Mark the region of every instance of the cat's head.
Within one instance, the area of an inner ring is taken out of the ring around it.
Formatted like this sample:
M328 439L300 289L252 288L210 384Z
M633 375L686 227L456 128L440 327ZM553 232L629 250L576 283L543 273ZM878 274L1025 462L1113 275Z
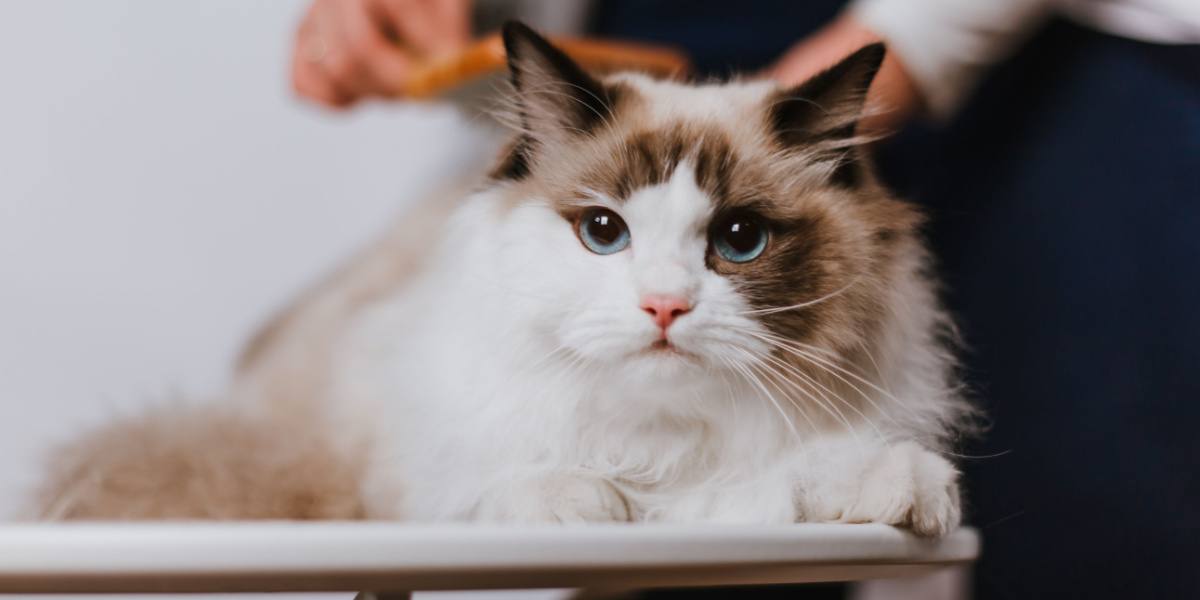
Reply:
M762 370L787 347L841 351L858 346L878 327L887 309L884 291L899 271L894 267L913 246L918 215L909 207L888 197L863 159L856 130L868 88L885 55L883 45L869 45L801 85L788 89L766 81L701 84L660 81L631 73L595 78L531 29L511 23L503 30L513 85L514 115L521 133L492 176L511 201L511 233L503 251L516 258L521 273L506 274L506 281L518 287L546 336L583 362L616 367L625 379L669 381L722 370Z

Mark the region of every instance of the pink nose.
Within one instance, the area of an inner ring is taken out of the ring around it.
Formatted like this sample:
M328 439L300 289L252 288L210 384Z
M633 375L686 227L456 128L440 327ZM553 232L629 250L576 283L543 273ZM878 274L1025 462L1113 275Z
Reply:
M689 312L692 308L690 302L685 299L675 296L653 294L642 297L640 308L652 317L657 325L665 332L675 319Z

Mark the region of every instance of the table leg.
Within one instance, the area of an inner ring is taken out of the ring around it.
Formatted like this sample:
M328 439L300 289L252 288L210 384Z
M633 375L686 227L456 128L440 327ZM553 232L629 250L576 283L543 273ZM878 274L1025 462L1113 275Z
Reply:
M411 600L411 592L396 592L360 592L355 596L355 600Z
M851 586L851 592L849 596L851 600L970 600L972 596L971 589L971 567L957 566L939 570L923 576L909 578L861 581Z

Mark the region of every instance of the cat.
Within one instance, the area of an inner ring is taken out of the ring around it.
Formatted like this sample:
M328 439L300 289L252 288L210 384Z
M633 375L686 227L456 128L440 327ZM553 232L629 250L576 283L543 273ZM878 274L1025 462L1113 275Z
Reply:
M225 402L163 408L95 430L59 452L39 501L42 518L366 518L423 521L559 522L640 521L744 523L877 522L901 526L923 536L943 536L961 521L957 471L946 450L970 426L974 413L956 378L954 324L940 306L928 255L919 236L920 211L892 197L873 172L855 128L886 49L870 44L796 88L766 81L687 83L625 73L595 78L529 27L513 22L502 29L510 70L515 138L482 187L453 201L443 198L412 211L389 236L284 312L249 344Z

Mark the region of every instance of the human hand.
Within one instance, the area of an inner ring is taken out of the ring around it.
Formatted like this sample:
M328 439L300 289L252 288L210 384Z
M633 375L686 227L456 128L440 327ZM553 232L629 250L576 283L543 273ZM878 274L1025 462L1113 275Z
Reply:
M470 37L470 16L471 0L313 0L298 28L292 59L291 76L294 89L300 96L332 108L343 108L369 97L392 98L401 96L413 65L420 60L450 52L466 44Z

